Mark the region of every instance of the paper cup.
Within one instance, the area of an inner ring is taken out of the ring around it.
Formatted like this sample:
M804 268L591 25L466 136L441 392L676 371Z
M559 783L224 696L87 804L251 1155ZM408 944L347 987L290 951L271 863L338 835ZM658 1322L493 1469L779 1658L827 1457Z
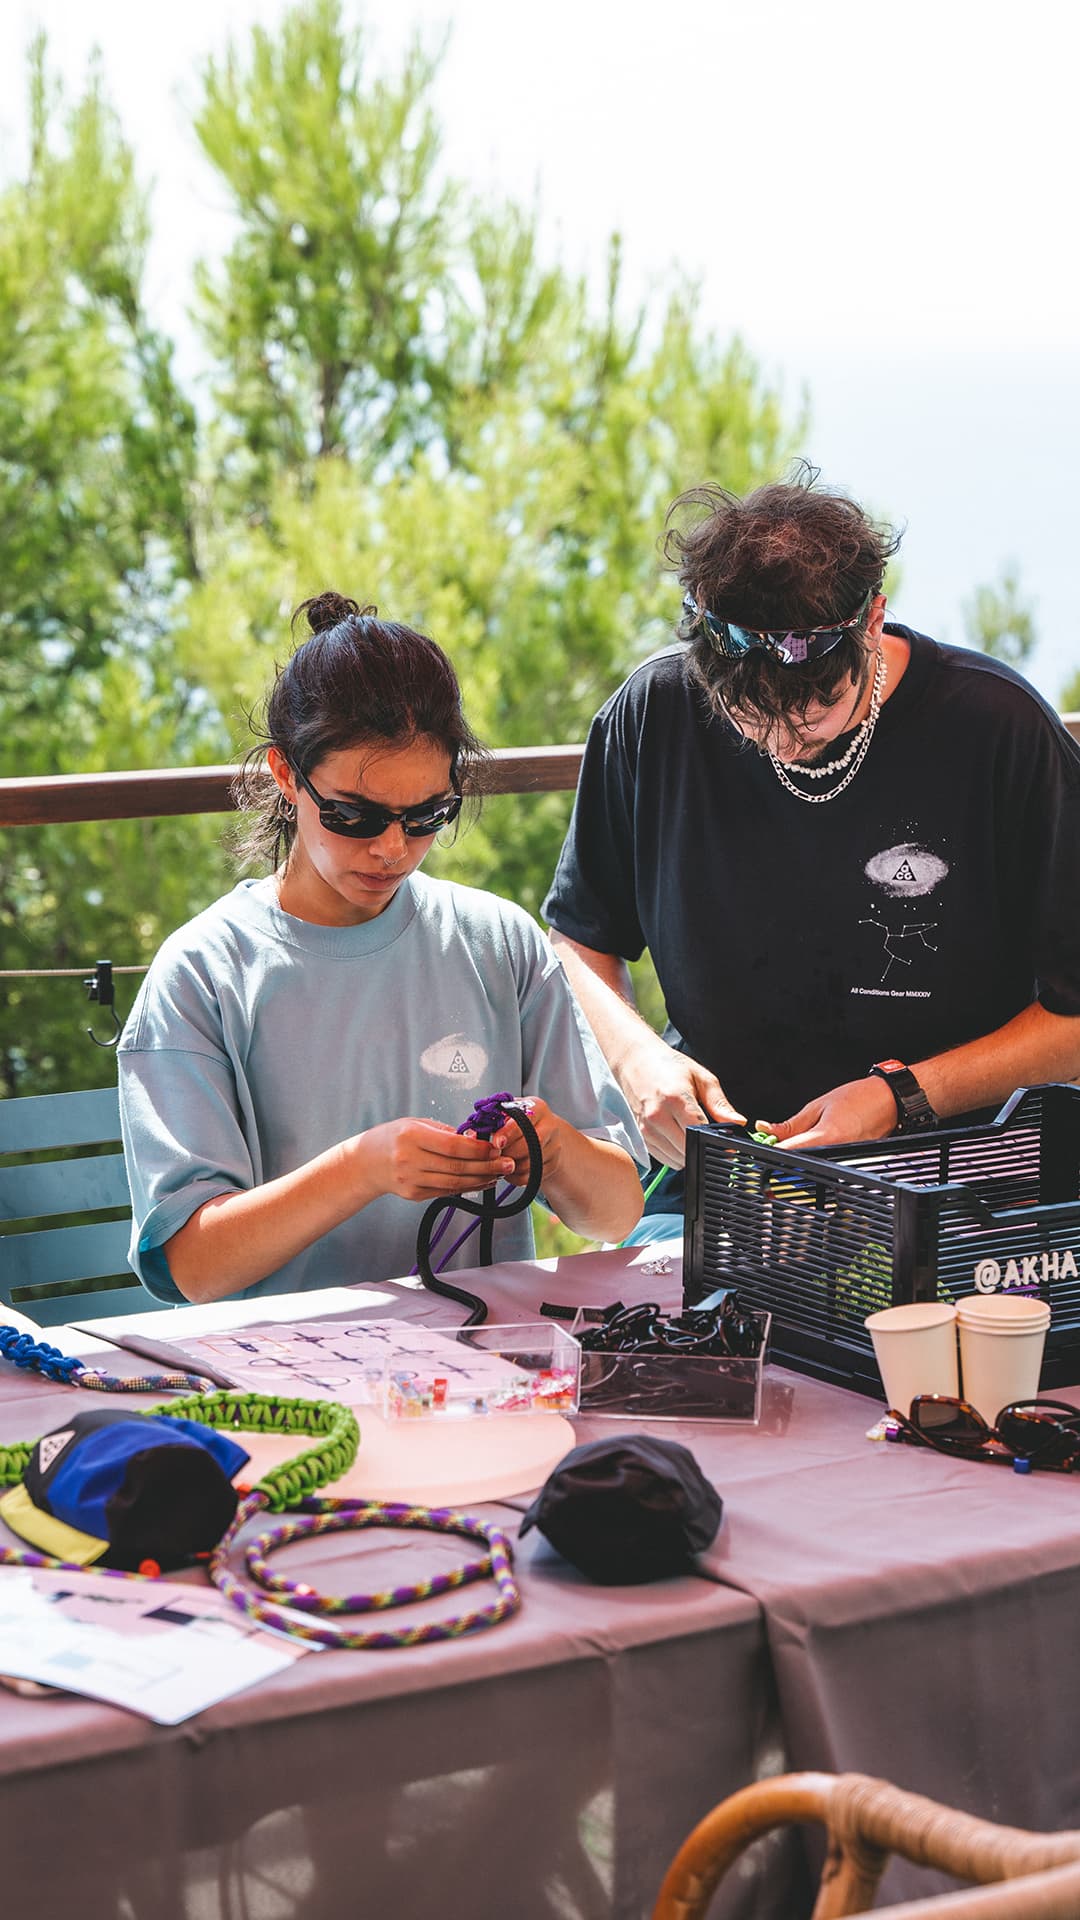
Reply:
M957 1327L959 1337L963 1395L992 1426L999 1411L1008 1403L1035 1398L1038 1393L1046 1331L1050 1323L1050 1308L1042 1301L1016 1295L998 1294L967 1296L957 1302Z
M945 1302L918 1302L885 1308L868 1316L863 1322L870 1333L888 1404L906 1415L914 1396L924 1393L958 1395L956 1308Z

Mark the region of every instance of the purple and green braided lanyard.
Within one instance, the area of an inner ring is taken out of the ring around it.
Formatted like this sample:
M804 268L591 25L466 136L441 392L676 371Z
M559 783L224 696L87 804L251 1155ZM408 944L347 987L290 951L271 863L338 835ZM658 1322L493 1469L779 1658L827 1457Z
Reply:
M501 1623L520 1610L522 1596L513 1576L511 1546L501 1528L453 1509L433 1509L393 1503L305 1498L296 1516L268 1528L246 1546L248 1572L257 1585L295 1611L289 1613L245 1587L225 1562L238 1529L264 1505L257 1490L238 1510L235 1522L209 1559L209 1573L214 1583L246 1616L322 1646L358 1650L388 1650L448 1640ZM465 1564L417 1582L370 1593L328 1595L269 1570L269 1555L279 1547L310 1536L371 1527L445 1532L482 1542L488 1551ZM418 1602L489 1577L495 1581L499 1596L488 1605L410 1627L352 1630L325 1623L331 1616L382 1611ZM297 1621L296 1610L310 1617Z

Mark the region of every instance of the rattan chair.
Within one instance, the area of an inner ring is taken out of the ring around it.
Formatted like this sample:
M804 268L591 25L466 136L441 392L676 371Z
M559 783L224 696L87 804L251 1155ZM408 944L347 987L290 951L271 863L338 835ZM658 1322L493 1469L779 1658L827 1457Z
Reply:
M828 1847L812 1920L831 1920L868 1911L890 1854L952 1874L976 1885L876 1910L874 1920L1043 1920L1080 1920L1080 1832L1038 1833L1001 1826L967 1815L865 1775L801 1773L766 1780L735 1793L717 1806L687 1838L668 1869L652 1920L702 1920L724 1872L755 1839L781 1825L819 1821L827 1828Z

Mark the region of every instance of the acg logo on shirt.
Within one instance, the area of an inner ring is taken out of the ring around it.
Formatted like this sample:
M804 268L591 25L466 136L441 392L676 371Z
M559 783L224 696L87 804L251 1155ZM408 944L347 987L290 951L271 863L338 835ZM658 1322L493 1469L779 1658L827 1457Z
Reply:
M424 1051L420 1058L420 1065L424 1071L462 1091L472 1091L484 1081L489 1066L489 1055L484 1045L464 1033L458 1032L437 1040Z
M890 897L900 899L921 897L930 894L949 874L948 864L936 854L914 842L906 842L883 850L872 856L865 864L864 871L868 879Z

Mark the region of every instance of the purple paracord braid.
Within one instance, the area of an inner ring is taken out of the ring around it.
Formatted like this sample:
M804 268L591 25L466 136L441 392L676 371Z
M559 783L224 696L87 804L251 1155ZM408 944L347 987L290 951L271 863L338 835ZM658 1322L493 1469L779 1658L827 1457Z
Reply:
M491 1576L500 1596L487 1607L411 1628L352 1632L299 1620L245 1588L226 1563L242 1525L269 1506L267 1494L257 1488L239 1503L234 1520L210 1556L207 1570L214 1585L247 1617L324 1646L358 1650L386 1650L447 1640L500 1623L520 1610L522 1596L513 1577L510 1545L501 1529L456 1511L377 1502L307 1498L298 1501L298 1518L272 1526L247 1547L248 1569L267 1591L282 1596L295 1611L325 1615L383 1610L436 1596ZM485 1543L486 1555L417 1583L370 1594L323 1596L307 1585L270 1572L266 1557L277 1547L308 1535L381 1526L454 1533ZM11 1326L0 1326L0 1357L65 1384L113 1392L145 1392L165 1388L198 1393L213 1392L212 1383L196 1375L171 1374L123 1379L102 1373ZM26 1548L0 1548L0 1564L85 1573L85 1566ZM511 1097L499 1094L476 1104L489 1135L505 1117L494 1108ZM122 1580L154 1578L120 1569L96 1568L97 1572Z
M402 1503L386 1503L345 1500L331 1504L315 1500L305 1502L305 1519L281 1522L247 1546L245 1557L249 1572L263 1590L288 1600L289 1604L305 1612L323 1615L359 1613L389 1609L417 1599L432 1597L492 1575L491 1553L418 1584L343 1596L325 1595L271 1571L266 1553L290 1539L373 1525L461 1532L465 1537L487 1539L482 1523L469 1516L453 1514L451 1509L421 1509ZM460 1524L449 1527L451 1517Z
M83 1562L71 1562L28 1548L13 1549L0 1546L0 1566L7 1565L84 1574L90 1571L95 1574L126 1581L139 1580L147 1581L159 1578L158 1574L146 1574L96 1565L89 1566Z
M498 1127L506 1122L505 1105L514 1102L515 1097L507 1091L479 1098L475 1103L472 1113L456 1130L459 1135L472 1131L480 1138L488 1141Z
M79 1387L111 1392L155 1392L161 1390L191 1393L211 1393L217 1391L216 1385L205 1377L187 1373L173 1372L149 1376L120 1377L84 1367L71 1383Z
M478 1218L474 1218L447 1250L433 1271L440 1273L459 1248L480 1228L481 1222ZM503 1190L496 1194L496 1204L501 1204L513 1190L512 1183L507 1183ZM451 1202L450 1218L455 1209ZM415 1266L412 1272L414 1276L419 1270ZM440 1225L439 1235L444 1231ZM450 1224L448 1216L446 1224Z
M397 1504L310 1499L303 1501L299 1518L276 1524L250 1544L247 1555L249 1568L263 1579L266 1555L281 1545L310 1534L375 1526L405 1527L458 1533L484 1542L490 1550L483 1560L470 1562L455 1574L443 1575L377 1595L319 1596L306 1585L270 1575L267 1583L296 1609L311 1613L360 1612L417 1601L491 1574L499 1591L498 1599L485 1608L398 1631L373 1629L354 1632L301 1620L248 1590L227 1565L228 1554L242 1526L266 1505L265 1497L257 1492L242 1503L231 1527L209 1559L210 1579L247 1617L323 1646L353 1650L387 1650L443 1641L498 1624L519 1611L522 1597L512 1574L511 1546L500 1529L471 1516L444 1509L409 1508Z
M207 1569L211 1581L237 1609L253 1620L325 1646L351 1650L387 1650L448 1640L501 1623L521 1609L521 1595L513 1576L510 1544L501 1529L451 1509L429 1509L398 1504L308 1497L298 1503L298 1518L272 1526L249 1545L246 1558L250 1571L268 1591L280 1595L294 1611L290 1614L248 1589L228 1567L228 1556L243 1526L270 1505L267 1493L257 1488L240 1502L234 1520L209 1558ZM309 1535L364 1528L372 1525L454 1533L484 1542L487 1554L417 1583L370 1594L322 1596L305 1583L272 1574L265 1563L274 1548ZM327 1615L383 1610L436 1596L487 1577L495 1580L499 1597L487 1607L411 1628L351 1632L296 1619L296 1612ZM0 1565L83 1573L87 1567L27 1548L12 1549L0 1546ZM152 1579L156 1576L97 1566L93 1571L122 1581Z

